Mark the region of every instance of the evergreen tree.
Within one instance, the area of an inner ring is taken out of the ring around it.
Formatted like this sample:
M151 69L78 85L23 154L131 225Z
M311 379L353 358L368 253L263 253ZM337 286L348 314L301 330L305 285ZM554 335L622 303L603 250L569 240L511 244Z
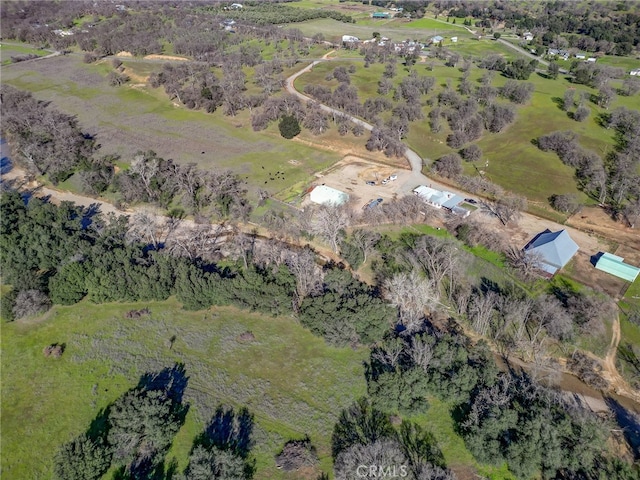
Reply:
M86 435L81 435L70 442L63 445L58 452L54 461L54 475L57 480L95 480L100 479L109 468L111 463L111 452L109 448L101 443L93 441Z
M301 130L298 120L292 115L284 115L280 121L278 126L282 137L287 139L291 139L299 134Z

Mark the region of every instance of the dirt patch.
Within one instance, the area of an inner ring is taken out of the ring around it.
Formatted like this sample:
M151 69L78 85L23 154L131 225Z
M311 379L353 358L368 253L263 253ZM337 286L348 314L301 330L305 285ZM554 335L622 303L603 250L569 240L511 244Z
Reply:
M349 194L351 204L355 210L361 209L368 201L377 198L381 198L385 201L390 201L397 198L403 194L401 188L406 177L410 176L411 172L389 165L382 164L352 155L348 155L327 170L316 174L316 184L325 184ZM396 174L399 178L382 186L381 182L391 174ZM375 185L367 185L367 181L375 182Z
M182 61L189 61L189 59L187 58L174 56L166 55L153 54L142 57L146 60L163 60Z
M623 244L637 251L640 259L640 233L637 229L633 229L621 222L613 220L609 214L603 209L599 207L588 207L578 214L572 217L567 221L567 225L589 232L596 233L609 238L618 243Z
M288 163L292 165L297 166L301 164L301 162L299 160L291 159L287 161L289 162Z
M132 53L131 53L127 51L123 51L119 52L114 56L119 57L133 57Z

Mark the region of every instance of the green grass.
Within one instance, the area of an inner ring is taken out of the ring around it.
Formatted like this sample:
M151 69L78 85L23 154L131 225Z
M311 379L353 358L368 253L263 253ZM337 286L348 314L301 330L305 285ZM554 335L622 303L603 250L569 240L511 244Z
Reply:
M640 68L640 59L623 56L612 56L606 55L598 58L597 63L625 69L625 70L628 75L628 71L638 68Z
M42 56L47 55L49 52L34 47L28 44L24 44L12 43L9 44L5 43L0 43L0 65L6 65L11 64L11 57L13 56L33 54L35 55Z
M402 24L402 28L411 29L420 29L427 30L429 35L433 36L439 33L470 35L466 29L462 25L458 24L458 19L456 24L448 23L445 21L439 21L435 19L427 18L423 18L415 20Z
M177 436L171 453L183 469L193 440L219 404L248 408L255 416L253 453L257 461L256 478L284 478L275 466L273 457L287 440L308 434L318 450L323 468L330 468L330 435L339 410L366 392L362 363L367 352L328 347L290 318L274 318L229 308L214 309L206 312L184 312L175 301L142 303L95 305L84 303L71 307L57 307L41 319L3 325L2 346L2 429L3 433L2 470L5 478L50 478L53 457L60 444L85 431L99 411L136 384L141 374L183 362L189 377L185 398L191 406L187 421ZM43 358L42 348L55 342L67 344L63 357L57 360ZM123 319L125 311L143 306L151 308L151 318L132 320ZM237 336L246 331L252 331L256 339L248 344L237 341ZM177 338L172 349L167 348L166 342L174 334Z
M468 467L472 466L485 477L494 480L515 480L514 476L508 471L506 464L498 467L480 464L475 460L467 448L462 437L456 433L454 422L451 416L451 405L441 401L434 397L429 398L430 407L427 412L413 418L414 421L433 433L444 456L447 465L455 470L464 469L468 473Z
M298 140L289 141L281 138L275 125L263 132L253 132L250 123L250 114L246 110L235 117L225 117L220 109L212 115L172 105L162 89L128 86L117 88L108 86L105 77L111 68L109 64L91 65L82 64L79 59L68 56L23 66L17 65L3 73L3 82L31 91L38 99L52 101L54 107L67 113L77 115L82 128L96 135L101 146L100 154L118 154L126 164L137 151L151 149L164 158L171 158L181 163L194 162L204 169L231 169L247 180L252 195L261 187L275 194L296 183L308 180L314 173L331 165L342 157L339 153L315 148ZM146 76L159 66L127 59L125 67L133 69L136 75ZM355 148L364 149L365 138L346 140ZM278 171L284 172L284 181L272 175ZM302 135L308 141L316 140Z

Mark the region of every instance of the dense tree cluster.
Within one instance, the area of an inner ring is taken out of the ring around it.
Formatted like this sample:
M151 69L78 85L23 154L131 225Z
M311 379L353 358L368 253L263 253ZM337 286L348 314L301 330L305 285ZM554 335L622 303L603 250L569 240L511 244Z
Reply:
M256 3L252 5L247 5L245 8L232 10L223 10L220 6L205 7L205 10L209 10L217 14L222 14L226 17L256 25L279 25L289 23L294 23L321 18L328 18L347 23L356 23L353 18L338 11L325 9L309 9L297 8L282 4L269 2L265 3Z
M342 411L333 432L332 443L335 478L343 480L355 478L364 473L373 477L390 475L409 479L442 480L455 480L453 473L445 469L444 459L432 434L418 425L404 420L396 431L386 414L372 405L366 398L362 398L350 407Z
M0 92L0 112L3 118L2 131L11 143L15 152L40 174L47 175L54 184L64 180L73 174L75 170L87 163L97 149L94 139L89 135L81 131L75 118L49 107L47 103L36 100L31 94L20 91L8 85L2 85Z
M542 151L554 151L565 164L576 168L576 175L583 190L603 204L611 206L615 212L626 214L627 210L631 217L640 196L638 188L639 180L637 172L637 166L640 161L637 126L640 119L640 113L621 107L612 112L608 119L608 127L616 130L616 138L618 145L617 151L611 153L605 161L592 151L585 150L580 146L574 133L570 132L556 132L537 138L538 146Z

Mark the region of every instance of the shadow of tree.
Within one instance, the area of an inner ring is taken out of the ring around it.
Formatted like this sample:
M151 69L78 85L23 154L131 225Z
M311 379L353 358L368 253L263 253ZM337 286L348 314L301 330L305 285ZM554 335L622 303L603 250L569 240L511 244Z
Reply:
M621 428L622 426L623 433L629 444L632 448L636 458L640 458L640 418L632 413L621 405L618 401L610 397L605 399L607 405L615 415L616 421Z
M240 409L237 413L231 408L226 408L221 405L218 406L214 415L202 434L195 439L194 446L201 445L207 448L214 446L223 450L229 450L242 458L246 458L249 452L251 445L251 437L254 422L253 415L244 407Z
M159 372L145 373L140 379L136 388L144 390L161 390L165 392L170 399L181 404L189 378L186 374L186 370L183 364L175 364L174 366L165 368Z

